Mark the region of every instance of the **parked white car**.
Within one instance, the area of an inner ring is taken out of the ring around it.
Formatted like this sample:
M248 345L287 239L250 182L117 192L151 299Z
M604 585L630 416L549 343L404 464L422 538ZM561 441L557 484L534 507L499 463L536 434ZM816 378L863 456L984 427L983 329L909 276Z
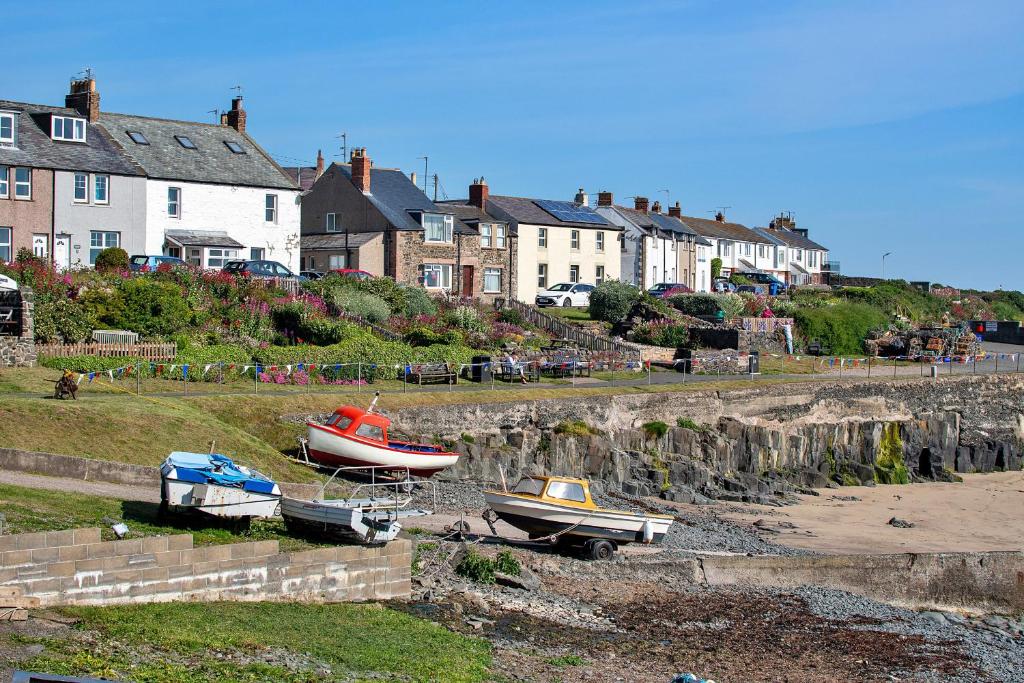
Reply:
M584 307L589 305L590 293L595 289L594 285L582 283L558 283L538 293L535 302L538 307L555 306L561 306L568 307L573 306Z

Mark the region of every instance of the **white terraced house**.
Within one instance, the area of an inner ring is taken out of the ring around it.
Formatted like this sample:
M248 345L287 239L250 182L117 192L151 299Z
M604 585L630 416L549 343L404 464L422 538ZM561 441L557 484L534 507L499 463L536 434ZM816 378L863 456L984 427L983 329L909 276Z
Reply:
M710 242L710 258L720 258L722 262L721 277L727 277L734 273L753 272L763 272L771 274L785 283L786 268L780 267L777 262L774 242L763 235L740 224L728 222L720 211L713 220L686 216L681 216L681 220Z

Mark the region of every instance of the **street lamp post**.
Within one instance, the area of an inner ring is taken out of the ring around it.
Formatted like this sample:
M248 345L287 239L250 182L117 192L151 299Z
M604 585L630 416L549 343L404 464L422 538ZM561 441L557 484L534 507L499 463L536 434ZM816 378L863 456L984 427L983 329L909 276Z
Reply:
M885 259L893 253L891 252L887 252L882 255L881 263L882 269L881 273L881 277L884 281L885 277Z

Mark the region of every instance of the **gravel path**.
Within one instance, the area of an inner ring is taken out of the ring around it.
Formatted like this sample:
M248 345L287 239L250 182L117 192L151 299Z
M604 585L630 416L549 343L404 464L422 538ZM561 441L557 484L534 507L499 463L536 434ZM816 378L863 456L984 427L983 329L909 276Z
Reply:
M159 502L160 498L159 488L134 486L104 482L91 481L69 478L54 477L10 471L0 470L0 483L38 489L73 492L77 494L82 494L106 497L124 500L134 500L150 502Z

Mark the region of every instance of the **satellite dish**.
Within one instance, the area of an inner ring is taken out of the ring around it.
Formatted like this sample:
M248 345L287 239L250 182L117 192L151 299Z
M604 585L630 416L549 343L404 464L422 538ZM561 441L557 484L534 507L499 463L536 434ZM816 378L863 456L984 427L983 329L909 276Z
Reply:
M0 275L0 291L4 291L7 290L12 291L16 291L20 288L17 282L8 276Z

